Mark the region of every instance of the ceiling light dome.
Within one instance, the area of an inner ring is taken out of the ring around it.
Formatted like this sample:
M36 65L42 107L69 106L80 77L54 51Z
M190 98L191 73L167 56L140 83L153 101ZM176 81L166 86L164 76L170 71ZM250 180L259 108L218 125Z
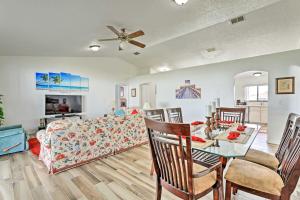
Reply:
M93 45L89 46L90 49L95 52L100 50L100 45Z
M166 66L162 66L158 68L158 71L163 72L169 71L172 70L168 67Z
M257 72L253 73L253 76L258 77L262 76L262 72Z
M183 5L187 3L189 1L187 0L172 0L178 5Z

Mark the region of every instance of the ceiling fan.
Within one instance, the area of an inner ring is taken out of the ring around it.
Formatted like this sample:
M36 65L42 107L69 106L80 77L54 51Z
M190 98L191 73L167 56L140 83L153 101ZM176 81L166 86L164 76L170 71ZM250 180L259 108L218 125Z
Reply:
M145 35L143 34L145 33L141 30L131 33L130 34L126 33L125 28L122 28L121 31L119 31L115 28L112 26L107 26L107 28L111 30L111 31L117 35L117 37L116 38L106 39L101 39L97 40L100 42L107 41L120 41L119 48L120 51L124 49L124 43L128 43L132 44L141 48L145 48L146 45L135 40L132 39Z

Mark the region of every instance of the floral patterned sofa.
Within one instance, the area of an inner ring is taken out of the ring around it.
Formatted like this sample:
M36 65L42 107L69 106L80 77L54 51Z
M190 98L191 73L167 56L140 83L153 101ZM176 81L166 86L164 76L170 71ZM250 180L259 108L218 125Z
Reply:
M49 124L46 130L37 132L37 137L41 144L41 149L39 159L43 161L51 174L81 165L95 159L106 157L126 150L133 147L147 143L148 140L144 121L141 113L133 115L127 115L124 117L111 116L93 119L84 120L76 119L68 119L56 121Z

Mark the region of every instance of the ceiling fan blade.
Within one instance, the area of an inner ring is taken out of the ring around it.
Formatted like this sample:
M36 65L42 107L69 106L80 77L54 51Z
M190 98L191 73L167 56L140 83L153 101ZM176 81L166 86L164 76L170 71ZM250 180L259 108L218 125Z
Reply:
M107 26L107 28L111 30L113 32L118 36L120 36L121 35L119 31L112 26Z
M145 48L146 45L137 41L133 40L129 40L128 43L135 45L141 48Z
M119 38L112 38L110 39L98 39L99 42L106 41L110 41L119 40Z
M144 32L142 30L138 30L140 31L137 31L128 35L128 39L129 37L130 39L138 37L144 35Z

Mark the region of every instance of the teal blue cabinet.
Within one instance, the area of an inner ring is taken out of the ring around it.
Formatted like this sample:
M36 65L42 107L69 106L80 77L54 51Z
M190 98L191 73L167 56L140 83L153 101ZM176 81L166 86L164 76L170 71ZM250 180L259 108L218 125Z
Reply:
M0 156L3 155L12 153L19 152L23 151L27 149L27 145L26 136L25 132L21 125L16 125L18 126L13 126L1 127L0 130Z

